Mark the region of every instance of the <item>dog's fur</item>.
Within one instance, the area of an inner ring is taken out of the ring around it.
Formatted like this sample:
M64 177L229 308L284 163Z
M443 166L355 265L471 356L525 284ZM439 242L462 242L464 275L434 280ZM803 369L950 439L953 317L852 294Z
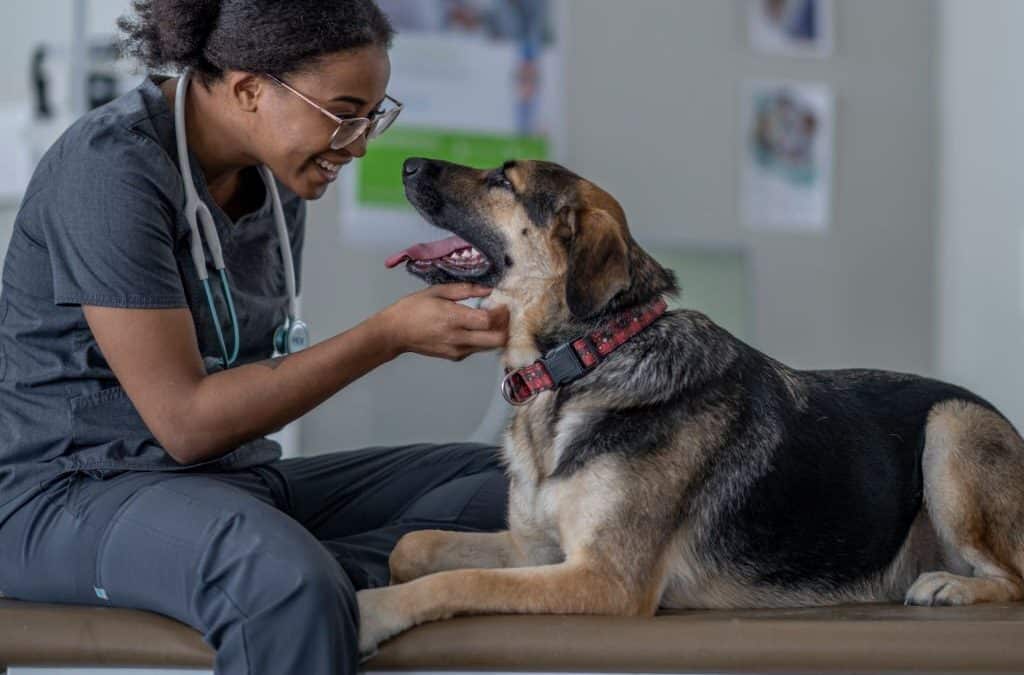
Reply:
M404 536L390 557L393 586L359 592L362 652L414 625L463 613L572 613L650 615L659 607L686 608L784 607L898 600L924 605L1020 600L1024 594L1024 441L1011 424L987 402L963 388L917 376L872 370L801 371L788 368L736 339L698 311L670 311L591 372L560 390L543 393L516 410L503 446L510 484L509 530L494 534L421 531ZM475 244L494 264L477 282L495 287L489 301L510 307L510 338L503 360L509 368L525 366L553 347L592 330L618 311L676 291L675 279L632 240L621 207L609 194L558 165L539 162L511 162L490 172L435 161L409 160L405 177L407 197L427 219ZM420 275L432 284L459 280L437 267Z

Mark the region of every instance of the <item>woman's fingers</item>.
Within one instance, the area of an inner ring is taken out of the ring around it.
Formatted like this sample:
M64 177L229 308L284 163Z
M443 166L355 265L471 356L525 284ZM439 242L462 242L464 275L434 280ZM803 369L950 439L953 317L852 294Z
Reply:
M508 339L509 309L502 304L488 309L475 309L459 304L459 300L490 295L493 289L470 283L455 283L433 286L408 296L386 310L392 319L398 343L402 350L459 361L475 352L503 347Z
M499 305L486 310L490 319L490 328L494 330L503 330L507 332L510 316L508 307L505 305Z
M428 288L424 292L430 295L456 301L474 297L483 297L489 295L493 289L484 286L468 283L452 283L450 284L439 284Z
M507 341L507 333L503 331L467 330L458 334L457 339L459 345L472 348L475 350L494 349L503 347Z
M506 306L501 306L486 310L473 310L459 306L462 329L457 329L453 335L453 344L475 351L500 348L506 345L508 338L508 310Z
M453 316L454 320L461 328L478 331L485 331L489 330L507 332L509 314L507 307L503 306L487 309L472 309L457 304Z

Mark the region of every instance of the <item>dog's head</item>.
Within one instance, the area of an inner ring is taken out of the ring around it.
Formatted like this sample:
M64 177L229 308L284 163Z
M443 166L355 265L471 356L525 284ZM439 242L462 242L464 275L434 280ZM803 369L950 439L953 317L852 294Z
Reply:
M407 261L407 270L430 283L470 281L496 288L496 295L514 311L529 312L541 323L563 320L588 320L677 291L674 275L656 263L630 236L624 212L618 202L605 191L557 164L535 161L512 161L492 170L480 170L435 160L412 158L405 162L403 173L406 198L431 223L456 235L439 242L415 246L390 259L389 267Z

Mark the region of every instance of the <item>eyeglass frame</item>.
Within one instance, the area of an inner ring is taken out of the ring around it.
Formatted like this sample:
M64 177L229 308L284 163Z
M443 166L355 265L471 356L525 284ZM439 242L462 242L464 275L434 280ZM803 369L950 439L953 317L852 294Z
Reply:
M337 124L329 142L331 149L336 150L344 148L354 142L361 136L366 134L368 140L378 137L391 127L401 112L404 106L401 102L385 93L385 100L393 103L395 107L385 111L376 117L364 117L342 118L329 111L282 80L268 73L263 73L264 76L283 87L287 90L318 110ZM343 128L351 127L355 124L359 129L344 143L337 143L336 139ZM380 132L370 135L375 129L373 125L393 113L386 127Z

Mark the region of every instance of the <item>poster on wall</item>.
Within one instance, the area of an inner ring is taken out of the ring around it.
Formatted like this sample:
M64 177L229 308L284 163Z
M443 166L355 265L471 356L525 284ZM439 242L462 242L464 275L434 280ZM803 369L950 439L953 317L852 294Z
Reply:
M549 159L556 162L564 157L563 62L561 49L564 6L562 0L377 0L398 31L390 55L393 70L388 92L405 106L400 118L387 133L372 141L368 151L341 180L341 232L346 241L407 246L416 237L431 236L430 229L408 205L402 187L401 168L406 157L429 157L479 167L494 167L510 159Z
M833 0L748 0L748 29L750 44L755 50L765 53L812 57L827 57L832 53L834 38L834 13Z
M818 232L828 230L830 217L835 115L834 95L829 85L818 83L771 82L749 82L743 86L742 159L742 210L745 224L752 229Z

